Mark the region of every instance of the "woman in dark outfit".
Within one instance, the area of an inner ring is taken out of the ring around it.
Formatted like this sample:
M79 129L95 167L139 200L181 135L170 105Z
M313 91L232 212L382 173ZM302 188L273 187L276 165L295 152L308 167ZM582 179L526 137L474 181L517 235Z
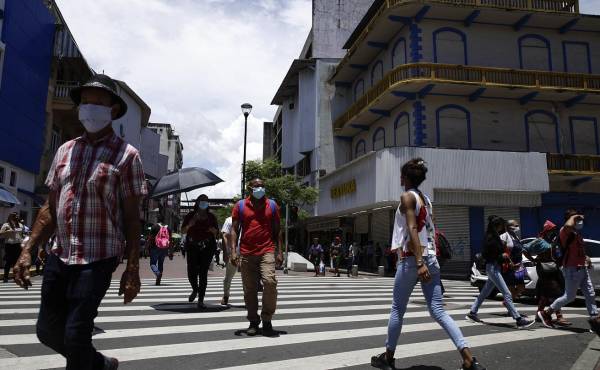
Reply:
M186 234L187 268L188 278L193 291L189 297L189 302L193 302L198 295L198 308L202 309L206 307L203 302L206 290L207 282L207 276L210 264L214 256L217 245L216 242L216 236L218 232L218 225L216 217L209 210L208 196L202 194L197 199L195 205L194 210L185 217L182 228L182 232Z

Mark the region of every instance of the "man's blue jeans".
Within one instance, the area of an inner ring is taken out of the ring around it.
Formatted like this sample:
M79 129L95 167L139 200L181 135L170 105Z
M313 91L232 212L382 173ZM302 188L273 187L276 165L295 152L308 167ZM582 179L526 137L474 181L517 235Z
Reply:
M162 248L153 247L150 252L150 266L155 275L162 274L163 270L163 266L165 258L168 254L169 250L168 248Z
M588 312L590 316L598 316L598 310L595 301L595 292L594 287L591 281L588 269L584 267L578 269L577 267L563 267L563 273L565 280L565 291L563 295L555 300L550 306L553 311L558 311L564 306L573 301L576 297L577 290L579 287L584 295Z
M402 326L403 317L405 313L409 299L418 280L416 262L415 257L407 257L399 261L395 278L393 297L393 302L388 325L388 334L386 342L386 348L392 351L395 351ZM451 317L444 311L442 297L440 274L440 268L435 255L422 258L428 267L432 279L427 283L421 282L421 287L427 303L431 317L435 319L446 332L454 343L458 350L469 347L459 328Z
M501 267L498 263L487 263L486 265L487 281L476 300L473 304L470 311L476 314L486 298L489 296L495 287L502 293L505 303L510 315L516 320L520 318L520 315L514 306L511 294L502 276Z
M65 264L53 254L49 254L44 271L42 287L41 304L36 328L38 339L44 344L65 357L67 361L67 370L74 370L103 369L104 357L92 346L92 334L94 326L94 320L97 315L99 305L111 283L111 276L117 265L117 258L103 260L86 265L70 266Z

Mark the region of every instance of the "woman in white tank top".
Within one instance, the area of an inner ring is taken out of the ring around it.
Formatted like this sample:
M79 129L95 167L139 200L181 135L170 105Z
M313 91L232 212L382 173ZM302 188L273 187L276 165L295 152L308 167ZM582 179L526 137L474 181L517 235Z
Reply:
M399 256L393 294L393 300L388 327L388 332L385 352L371 358L371 365L378 368L389 370L395 369L394 360L394 354L401 331L403 319L409 299L416 283L420 281L423 293L432 316L447 332L462 356L463 361L462 368L470 370L486 370L473 356L461 331L451 317L443 309L440 269L436 257L434 240L435 228L432 219L433 209L430 199L418 190L418 186L425 180L427 171L424 161L420 158L415 158L403 165L401 172L401 180L405 190L401 198L401 202L396 213L392 241L392 250L396 250Z

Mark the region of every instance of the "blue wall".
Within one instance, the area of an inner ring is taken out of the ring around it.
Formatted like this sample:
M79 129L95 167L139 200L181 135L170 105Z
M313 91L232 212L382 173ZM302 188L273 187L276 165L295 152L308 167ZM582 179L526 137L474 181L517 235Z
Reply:
M6 0L2 34L2 41L6 46L0 91L0 127L2 134L0 138L0 159L33 173L38 173L42 153L45 128L45 109L49 83L54 33L54 18L50 11L43 5L42 0Z

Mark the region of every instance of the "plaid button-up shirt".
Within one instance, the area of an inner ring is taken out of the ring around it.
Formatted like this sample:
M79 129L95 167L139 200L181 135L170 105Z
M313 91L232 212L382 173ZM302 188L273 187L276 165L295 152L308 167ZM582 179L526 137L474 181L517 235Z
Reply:
M147 193L145 179L141 161L138 151L118 137L112 132L92 143L86 134L62 145L57 152L45 183L56 195L56 246L51 251L65 263L72 265L86 264L123 254L125 245L125 237L122 207L124 199L143 195Z

